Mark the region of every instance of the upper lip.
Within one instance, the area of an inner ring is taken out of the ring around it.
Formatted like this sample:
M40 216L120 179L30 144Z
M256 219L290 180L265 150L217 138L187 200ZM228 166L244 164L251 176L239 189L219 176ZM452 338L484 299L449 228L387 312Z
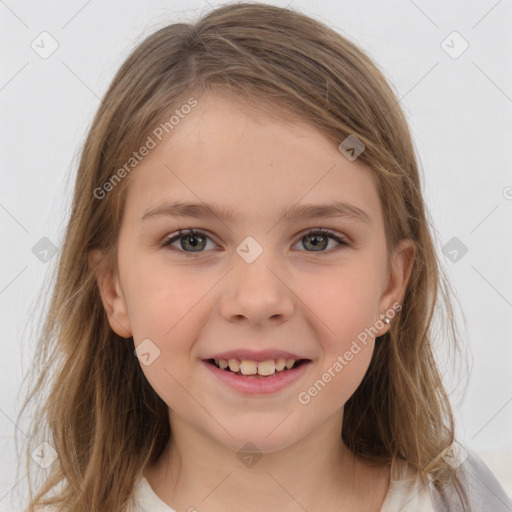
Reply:
M205 359L213 359L220 360L218 359L230 360L228 359L249 360L259 362L272 359L276 360L281 358L286 359L295 359L293 360L308 359L286 351L275 350L253 351L245 349L241 349L237 350L234 350L218 353Z

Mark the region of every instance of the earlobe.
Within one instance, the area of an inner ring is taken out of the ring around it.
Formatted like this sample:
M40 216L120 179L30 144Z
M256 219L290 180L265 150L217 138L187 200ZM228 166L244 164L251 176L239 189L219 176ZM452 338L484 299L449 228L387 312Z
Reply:
M99 292L103 305L107 314L110 326L118 335L124 338L128 338L132 336L132 332L125 298L120 285L117 273L111 266L105 263L105 259L103 253L98 250L94 250L89 253L88 258L89 264L95 274Z

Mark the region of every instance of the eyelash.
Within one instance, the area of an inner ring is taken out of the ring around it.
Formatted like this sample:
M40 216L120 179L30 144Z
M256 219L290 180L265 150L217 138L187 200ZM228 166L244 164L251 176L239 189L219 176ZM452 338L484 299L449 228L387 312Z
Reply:
M179 230L177 234L170 235L160 246L186 254L189 256L196 256L206 251L199 251L191 252L182 250L171 246L171 244L183 237L188 236L203 236L211 240L211 238L204 232L200 230L195 230L191 228L183 231ZM304 252L325 254L329 254L344 247L349 247L350 245L346 238L335 231L324 228L313 228L302 235L301 238L308 235L317 234L326 236L333 239L341 245L326 251L304 251Z

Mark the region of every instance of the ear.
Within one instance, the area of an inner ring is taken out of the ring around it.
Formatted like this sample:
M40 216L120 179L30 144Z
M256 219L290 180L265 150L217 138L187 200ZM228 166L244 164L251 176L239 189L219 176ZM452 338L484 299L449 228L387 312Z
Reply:
M101 251L97 250L89 251L88 259L89 265L94 271L103 305L106 311L111 328L120 336L124 338L128 338L132 336L131 324L128 315L126 302L119 281L117 273L110 265L106 264L106 259Z
M413 267L416 251L414 242L409 239L402 239L397 245L392 255L387 284L381 296L378 307L379 315L378 319L382 319L388 310L394 310L393 305L402 303ZM381 330L377 336L382 336L390 329L390 325L385 324L385 327Z

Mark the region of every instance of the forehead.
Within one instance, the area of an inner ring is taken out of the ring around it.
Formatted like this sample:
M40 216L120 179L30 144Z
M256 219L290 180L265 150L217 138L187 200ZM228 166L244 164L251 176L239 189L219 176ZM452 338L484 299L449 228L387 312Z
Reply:
M214 203L236 211L238 215L274 219L287 207L300 203L314 204L336 201L345 201L365 211L377 222L382 215L374 174L361 160L349 161L328 138L311 125L293 116L283 120L283 114L257 110L239 98L210 93L198 98L198 105L178 122L131 174L125 213L141 216L149 208L170 199Z

